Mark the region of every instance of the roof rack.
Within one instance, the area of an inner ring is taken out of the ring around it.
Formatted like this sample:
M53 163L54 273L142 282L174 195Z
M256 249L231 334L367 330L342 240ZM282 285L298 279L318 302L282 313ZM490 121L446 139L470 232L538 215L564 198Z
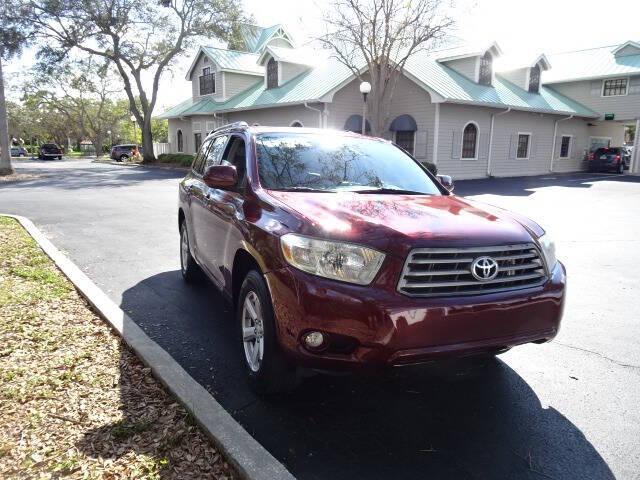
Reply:
M250 126L244 121L240 121L221 126L213 130L213 131L217 131L226 129L237 128L247 128Z

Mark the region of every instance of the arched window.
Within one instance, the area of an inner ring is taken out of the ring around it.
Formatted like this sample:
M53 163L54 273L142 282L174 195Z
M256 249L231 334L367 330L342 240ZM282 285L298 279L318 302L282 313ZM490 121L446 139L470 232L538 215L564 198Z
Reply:
M530 69L529 84L528 89L530 93L539 93L541 73L540 67L537 63L535 66Z
M481 58L480 61L479 78L478 83L483 85L490 86L492 85L492 63L493 59L491 53L487 51Z
M177 130L177 151L179 152L183 152L184 150L183 138L183 134L181 130L179 130L181 129Z
M267 89L278 87L278 65L274 58L270 58L267 64Z
M415 133L417 130L417 125L413 117L407 114L396 117L391 123L389 129L391 131L396 133L394 135L395 139L395 143L409 153L409 154L414 155L415 138Z
M303 124L299 121L295 120L297 121L293 121L290 126L293 127L303 127Z
M478 127L473 123L468 123L465 127L463 131L462 146L462 150L461 159L475 159L477 153Z

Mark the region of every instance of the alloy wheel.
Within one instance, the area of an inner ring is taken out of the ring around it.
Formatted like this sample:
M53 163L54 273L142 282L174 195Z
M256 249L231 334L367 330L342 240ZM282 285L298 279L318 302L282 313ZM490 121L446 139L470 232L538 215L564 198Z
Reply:
M264 325L261 304L258 296L253 290L246 295L242 309L242 329L243 343L246 360L249 367L253 372L258 372L262 363L264 354Z

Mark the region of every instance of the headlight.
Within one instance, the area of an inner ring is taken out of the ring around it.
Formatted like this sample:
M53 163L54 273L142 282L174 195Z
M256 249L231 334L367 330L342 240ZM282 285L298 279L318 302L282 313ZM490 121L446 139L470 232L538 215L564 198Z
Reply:
M372 249L349 243L321 240L294 234L286 234L281 237L281 248L286 261L293 266L308 273L332 279L363 285L370 284L378 271L384 259L384 254Z
M551 239L549 234L547 232L537 239L542 251L547 267L548 271L551 272L555 267L557 263L555 248L555 242Z

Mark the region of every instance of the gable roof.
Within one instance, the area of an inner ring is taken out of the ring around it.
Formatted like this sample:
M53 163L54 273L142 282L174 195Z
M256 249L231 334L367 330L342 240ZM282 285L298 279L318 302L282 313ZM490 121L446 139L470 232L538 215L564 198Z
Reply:
M277 61L292 63L302 65L306 65L310 66L318 63L318 52L313 50L298 48L290 48L278 47L271 45L267 45L259 56L258 64L264 65L266 58L270 55Z
M248 51L255 53L259 52L276 34L283 36L293 46L293 38L282 24L278 24L268 27L261 27L254 25L245 24L240 27L240 31Z
M595 79L633 74L640 75L640 53L636 55L629 55L615 56L612 46L600 47L551 55L553 68L543 74L542 79L544 84L558 83L572 81Z
M630 51L635 53L628 53L625 55L634 54L640 54L640 43L633 41L628 41L613 49L612 53L617 56L625 50ZM619 55L624 56L625 54Z
M257 64L258 54L254 53L231 50L215 47L202 46L199 49L191 65L187 71L186 80L191 80L194 69L201 55L206 55L211 61L215 63L219 71L230 71L253 75L258 75L262 76L264 74L263 69Z
M444 62L466 58L482 56L488 51L492 51L494 55L498 56L502 55L502 51L497 42L493 42L479 49L477 45L462 45L432 52L431 56L435 57L440 62Z
M407 77L411 79L430 93L434 101L483 106L498 108L512 108L518 110L595 118L600 115L595 112L548 87L542 86L538 94L528 92L497 74L493 86L485 86L476 83L441 62L441 52L418 52L407 61L404 72ZM159 118L172 118L243 109L254 109L328 100L333 93L355 78L352 72L335 58L331 57L276 88L266 89L263 81L259 81L253 86L241 93L223 102L216 102L209 98L185 102L163 113ZM256 58L257 54L249 54Z

